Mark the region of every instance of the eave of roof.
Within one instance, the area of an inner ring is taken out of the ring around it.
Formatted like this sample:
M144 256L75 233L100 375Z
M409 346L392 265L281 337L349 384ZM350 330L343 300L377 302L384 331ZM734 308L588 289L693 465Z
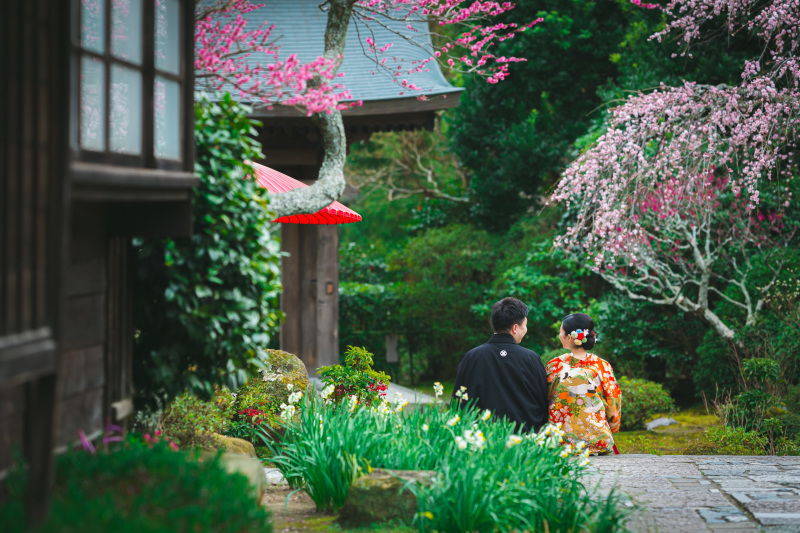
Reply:
M412 62L430 58L433 50L426 21L404 23L388 20L381 21L394 30L413 37L416 44L411 44L380 25L372 23L368 29L364 22L353 17L348 28L344 56L339 71L342 75L338 80L351 93L352 101L362 100L364 105L347 109L342 115L370 114L387 108L412 111L445 109L457 105L459 95L464 89L452 86L444 77L437 62L433 60L426 65L427 72L405 73L398 77L423 88L419 91L408 90L395 83L391 74L378 68L374 61L367 57L363 48L365 36L370 35L378 46L394 43L382 57L387 57L387 65L399 66L403 72L412 68ZM327 13L320 9L320 0L272 0L263 7L248 13L248 28L253 29L266 21L274 27L271 38L281 46L281 60L294 53L303 64L311 62L323 53ZM262 107L253 114L263 117L284 117L303 116L296 109L276 105L272 110ZM258 63L259 59L255 53L247 59L252 66Z

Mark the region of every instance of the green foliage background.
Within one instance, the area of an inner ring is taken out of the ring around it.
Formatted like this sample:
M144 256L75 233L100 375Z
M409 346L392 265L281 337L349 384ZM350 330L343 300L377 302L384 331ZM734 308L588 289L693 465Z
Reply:
M505 296L518 296L530 306L529 332L522 344L542 354L543 363L561 352L557 337L559 321L569 312L586 311L595 318L598 341L595 351L611 363L617 374L664 383L681 406L739 391L742 385L734 351L697 316L623 297L588 269L590 265L565 259L551 245L570 213L543 204L564 168L603 133L607 110L634 92L687 82L738 84L744 60L758 55L759 42L744 32L695 44L691 56L680 56L680 42L669 36L662 43L648 38L666 23L661 11L637 8L627 0L520 3L508 16L517 20L544 18L533 30L497 45L496 55L527 57L529 61L513 65L510 78L494 86L468 76L456 76L450 81L465 88L459 107L445 112L437 123L468 179L463 184L441 163L426 161L453 195L470 195L469 205L418 197L389 201L382 191L364 189L348 202L364 216L364 222L341 228L342 275L340 338L343 344L366 345L376 356L376 366L390 373L395 381L452 379L461 354L489 337L488 312L492 303ZM714 300L715 312L738 328L744 349L738 356L777 359L790 381L796 382L800 351L797 339L798 304L797 293L798 255L791 253L780 286L755 325L745 328L739 309ZM350 174L381 166L381 158L398 152L389 133L354 147L347 161ZM385 333L400 334L400 365L383 363ZM764 285L766 275L762 270L748 280L751 291ZM784 220L787 227L797 226L800 218L795 207ZM426 156L444 162L451 154L431 152Z
M224 383L234 390L246 380L248 370L260 364L260 353L277 331L281 317L278 304L280 247L265 191L257 186L245 161L263 157L258 142L254 140L256 123L246 116L251 110L224 93L214 102L198 95L196 106L196 156L195 171L201 182L194 196L194 233L190 239L134 239L137 252L134 321L136 330L134 376L138 400L146 402L165 395L173 397L186 389L207 398L216 383Z

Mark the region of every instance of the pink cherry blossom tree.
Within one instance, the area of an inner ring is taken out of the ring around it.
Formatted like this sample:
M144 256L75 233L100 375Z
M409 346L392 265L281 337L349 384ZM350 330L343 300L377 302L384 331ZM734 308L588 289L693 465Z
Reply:
M689 54L697 40L730 32L750 32L764 44L761 56L744 63L739 86L703 86L690 83L635 95L609 113L606 132L568 167L550 199L567 205L574 216L571 223L555 243L584 260L589 259L598 273L629 297L677 307L701 317L725 339L735 339L735 326L723 322L713 309L714 298L725 300L743 310L746 324L752 323L764 304L764 298L781 272L785 242L795 229L784 227L782 211L792 202L791 181L797 179L797 133L800 122L800 3L796 0L671 0L664 9L669 19L665 29L651 37L657 40L676 33L682 38L682 54ZM753 290L751 279L755 268L768 269L771 281ZM765 204L764 194L769 193L771 201ZM723 25L725 32L714 31Z
M232 90L247 98L269 105L286 105L300 108L316 122L321 134L324 156L318 179L311 187L273 195L270 206L280 216L314 212L328 205L340 196L345 187L344 170L346 140L340 110L357 103L337 80L348 27L353 20L362 40L362 49L375 63L376 71L389 76L397 83L399 93L421 90L404 76L427 69L434 60L448 67L485 77L489 83L497 83L509 76L509 65L525 58L495 56L491 52L494 43L510 38L536 24L539 20L518 24L499 21L499 17L513 9L513 3L476 0L322 0L320 9L326 10L328 18L324 41L324 53L309 64L301 63L290 50L285 51L271 38L274 28L267 23L255 28L248 27L247 14L264 6L245 0L218 0L213 2L200 2L196 14L195 67L197 82L207 88ZM393 42L376 42L375 28L390 29L396 38L427 49L429 58L405 63L391 54ZM446 28L436 41L445 43L434 49L426 48L417 37L414 22L426 21L429 28ZM260 59L254 67L248 59L251 55ZM445 37L455 33L452 28L458 28L458 36L452 40ZM404 31L393 30L399 24L406 26Z

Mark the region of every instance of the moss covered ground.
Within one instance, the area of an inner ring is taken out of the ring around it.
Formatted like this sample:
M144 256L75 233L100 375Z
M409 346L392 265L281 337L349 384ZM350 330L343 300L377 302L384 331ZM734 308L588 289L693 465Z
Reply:
M615 435L617 446L621 453L681 454L689 441L703 433L707 428L720 425L718 418L708 412L704 406L697 406L667 415L658 415L669 417L677 420L679 424L657 428L652 431L641 430L637 431L622 431Z

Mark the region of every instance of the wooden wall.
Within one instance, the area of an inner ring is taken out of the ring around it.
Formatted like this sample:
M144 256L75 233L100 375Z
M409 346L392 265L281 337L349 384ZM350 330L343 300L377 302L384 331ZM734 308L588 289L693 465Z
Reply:
M106 341L107 341L108 241L104 231L104 213L102 204L83 203L73 206L71 239L64 283L64 300L62 320L62 350L59 375L61 413L57 421L56 446L78 439L79 430L83 430L87 435L102 428L104 415Z
M112 416L111 403L130 397L132 336L128 273L128 238L107 236L106 208L105 204L88 202L74 204L67 262L65 270L63 312L61 317L62 335L57 391L59 400L55 420L54 446L58 448L77 441L81 429L87 436L102 430L108 417ZM22 446L22 422L26 413L22 386L0 390L0 471L10 465L12 448Z

